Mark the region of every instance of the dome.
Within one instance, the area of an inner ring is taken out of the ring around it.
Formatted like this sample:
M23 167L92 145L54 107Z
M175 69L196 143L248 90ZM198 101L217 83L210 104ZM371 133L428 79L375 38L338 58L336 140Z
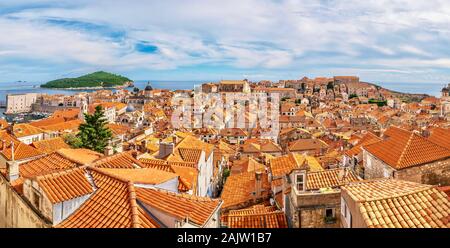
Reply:
M135 110L135 109L132 105L128 105L126 109L126 112L134 112Z
M145 86L145 91L152 91L153 89L151 85L150 86L150 82L148 82L146 88Z

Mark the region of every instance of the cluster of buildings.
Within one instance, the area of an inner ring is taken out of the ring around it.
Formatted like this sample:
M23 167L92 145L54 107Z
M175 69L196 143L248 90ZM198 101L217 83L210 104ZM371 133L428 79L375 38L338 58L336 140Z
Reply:
M360 81L358 77L342 77L290 80L275 82L224 81L203 84L200 90L202 94L265 94L269 99L273 92L279 94L279 102L269 101L269 109L277 115L277 133L269 133L260 125L249 125L246 113L244 127L233 126L234 119L225 119L221 125L185 126L175 127L177 122L192 115L204 116L208 109L215 108L214 103L197 106L175 104L173 99L181 96L194 99L193 90L158 90L148 86L139 92L102 90L70 96L38 95L27 108L52 113L48 118L27 123L13 124L0 119L0 227L107 228L177 228L181 227L224 228L377 228L450 227L450 85L442 90L442 97L427 97L418 102L406 102L390 91ZM113 131L113 138L103 153L69 147L68 138L77 134L79 125L84 122L84 114L93 112L99 104L103 108L107 126ZM173 118L178 111L184 115Z

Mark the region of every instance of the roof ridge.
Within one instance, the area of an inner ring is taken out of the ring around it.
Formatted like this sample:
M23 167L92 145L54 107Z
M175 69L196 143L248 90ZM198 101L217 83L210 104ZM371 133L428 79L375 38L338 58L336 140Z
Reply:
M136 193L133 182L130 181L129 180L127 189L129 194L129 201L131 209L131 215L132 227L135 228L139 228L141 224L139 219L138 206L136 200Z
M48 155L48 156L54 153L58 154L59 155L65 159L69 160L70 161L80 165L85 165L80 161L78 161L72 158L69 158L69 157L60 151L63 149L58 149L60 150L57 150L54 152Z
M129 183L132 181L125 179L127 178L123 178L109 172L105 171L102 170L107 168L98 168L94 166L88 166L87 168L91 170L104 175L121 182L124 183Z
M410 136L411 137L409 137L407 142L396 164L398 168L399 166L400 168L401 162L402 162L404 157L406 153L406 152L411 144L412 141L414 137L421 137L413 132L412 131Z
M234 212L229 211L228 217L232 217L239 216L239 217L244 216L262 216L276 214L283 214L285 213L281 210L276 210L271 212L253 213L245 214L241 214ZM249 211L254 211L252 210L246 210Z

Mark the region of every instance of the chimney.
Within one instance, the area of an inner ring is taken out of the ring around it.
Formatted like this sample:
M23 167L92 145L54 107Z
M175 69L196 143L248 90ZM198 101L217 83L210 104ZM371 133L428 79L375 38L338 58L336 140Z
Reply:
M14 135L14 127L15 123L13 122L6 128L6 132L11 135Z
M109 145L105 147L104 154L106 156L110 156L114 154L114 151L112 146L110 145Z
M141 142L141 152L145 153L146 151L147 153L147 149L148 141L146 139L143 139Z
M260 198L262 194L262 177L263 173L260 171L255 171L255 196L256 200Z
M12 182L19 178L19 163L13 160L7 162L7 171L6 175L8 180L11 182Z
M159 159L160 159L164 158L173 153L173 151L175 146L173 142L162 142L162 139L159 144L159 153L157 157Z
M133 158L137 159L137 157L138 153L136 151L132 151L131 154Z

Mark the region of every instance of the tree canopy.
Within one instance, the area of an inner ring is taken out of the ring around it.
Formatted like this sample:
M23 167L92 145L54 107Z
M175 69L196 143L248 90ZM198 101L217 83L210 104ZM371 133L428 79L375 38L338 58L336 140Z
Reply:
M80 147L90 149L99 152L103 152L105 148L108 144L112 137L112 133L110 129L106 126L107 122L106 118L104 117L104 113L102 108L100 105L95 108L95 112L92 114L84 113L85 122L79 126L79 132L77 136L80 140L81 144Z
M41 87L46 88L70 88L93 87L110 87L119 86L123 85L128 82L133 82L129 78L102 71L98 71L100 72L95 72L90 74L75 78L67 78L59 79L48 82L45 84L41 85Z

